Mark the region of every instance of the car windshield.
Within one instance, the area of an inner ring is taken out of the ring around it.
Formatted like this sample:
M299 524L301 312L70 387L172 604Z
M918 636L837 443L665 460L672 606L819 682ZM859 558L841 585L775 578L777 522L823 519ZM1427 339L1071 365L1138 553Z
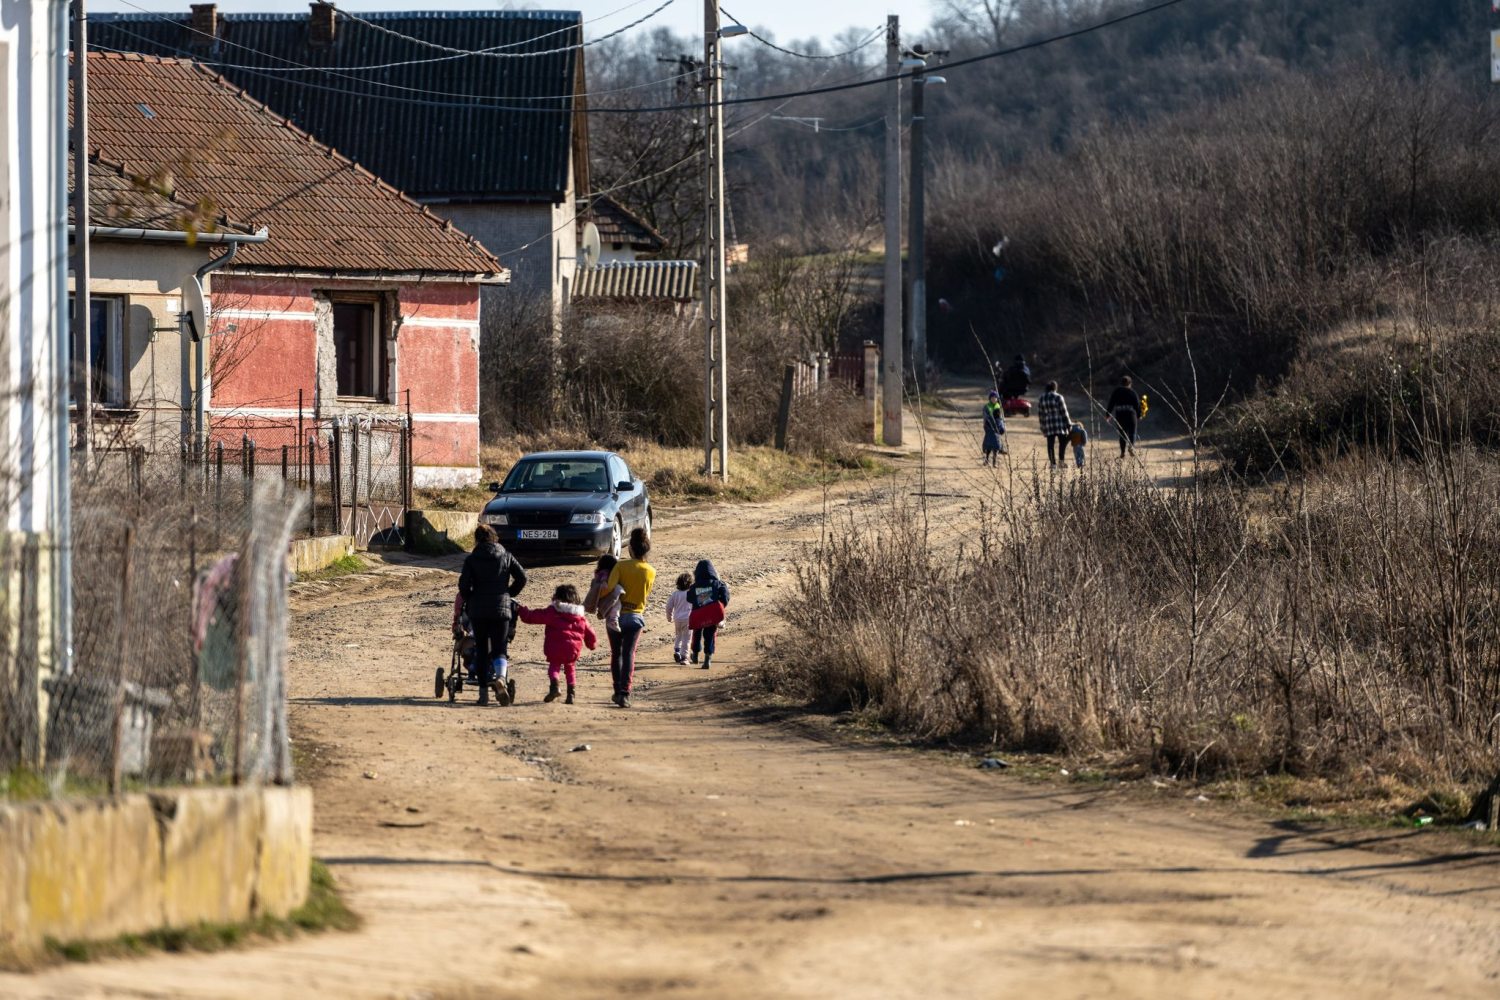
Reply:
M502 493L559 492L601 492L610 489L605 463L601 460L583 459L527 459L518 463L507 476L502 486Z

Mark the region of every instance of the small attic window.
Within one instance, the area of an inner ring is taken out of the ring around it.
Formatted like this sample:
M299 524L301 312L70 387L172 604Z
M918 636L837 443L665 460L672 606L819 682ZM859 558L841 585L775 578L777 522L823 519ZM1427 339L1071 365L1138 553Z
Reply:
M153 110L145 103L143 102L137 104L137 108L144 117L148 119L154 119L156 116Z

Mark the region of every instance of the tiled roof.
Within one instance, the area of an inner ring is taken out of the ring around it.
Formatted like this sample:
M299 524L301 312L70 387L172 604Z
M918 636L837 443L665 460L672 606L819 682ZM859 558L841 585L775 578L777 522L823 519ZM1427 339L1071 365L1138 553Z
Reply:
M666 261L617 261L578 271L574 283L574 299L657 300L687 302L695 299L698 262L687 260Z
M133 228L162 232L180 232L190 228L198 232L235 232L245 234L253 232L252 227L231 221L221 213L213 214L208 206L169 195L152 183L150 178L130 173L120 164L103 159L96 154L91 159L89 170L89 224L96 227ZM73 157L69 157L67 165L69 194L68 213L69 226L74 223L73 191L75 174Z
M90 53L90 144L102 155L139 174L163 173L177 198L213 205L213 211L270 231L270 241L243 250L235 268L374 274L395 272L478 277L503 273L505 268L480 245L373 175L277 116L204 67L186 60Z
M575 129L573 96L582 75L578 49L569 47L582 35L581 15L575 11L494 11L358 12L357 17L397 34L389 34L339 14L330 45L311 41L309 14L220 14L217 43L189 30L189 17L153 14L90 14L90 41L94 46L197 59L209 65L267 105L411 195L418 198L560 200L566 191ZM492 48L507 53L550 52L536 57L451 56L410 38L468 51ZM334 67L325 72L286 72L298 66Z
M586 220L581 217L579 223L580 230L586 221L592 221L597 227L602 244L623 244L641 252L653 253L662 251L666 245L665 238L646 221L609 196L601 195L591 200L591 219Z

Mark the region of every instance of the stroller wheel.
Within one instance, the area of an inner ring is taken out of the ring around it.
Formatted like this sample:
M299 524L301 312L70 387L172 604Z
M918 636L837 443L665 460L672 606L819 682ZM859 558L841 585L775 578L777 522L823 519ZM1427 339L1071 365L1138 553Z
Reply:
M440 699L443 695L446 687L445 676L445 671L441 668L437 668L435 676L434 697Z
M516 681L512 678L508 678L505 685L509 703L514 705L516 698Z

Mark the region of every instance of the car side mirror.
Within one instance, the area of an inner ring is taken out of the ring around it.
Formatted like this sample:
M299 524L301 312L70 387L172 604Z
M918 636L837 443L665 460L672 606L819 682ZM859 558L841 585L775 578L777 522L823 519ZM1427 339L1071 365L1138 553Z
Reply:
M490 491L497 493L501 490L501 484L498 482L490 482L489 487Z
M631 492L634 488L633 483L629 481L620 481L615 488L616 492Z

